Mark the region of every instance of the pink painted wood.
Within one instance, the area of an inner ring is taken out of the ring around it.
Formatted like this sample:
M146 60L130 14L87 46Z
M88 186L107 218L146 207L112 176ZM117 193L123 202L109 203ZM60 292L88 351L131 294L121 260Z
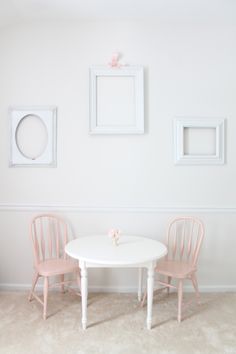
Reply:
M166 277L166 281L158 280L158 282L166 288L168 292L170 288L176 288L178 292L178 322L181 322L182 316L183 281L187 279L191 280L196 294L197 301L199 301L199 297L198 284L196 275L197 271L197 264L199 253L204 235L204 228L203 224L199 219L192 217L185 216L176 218L169 224L167 235L166 243L168 250L167 256L156 265L155 272ZM177 279L177 287L171 284L172 279ZM145 300L145 294L142 303L143 304Z
M79 286L80 288L80 271L77 261L69 259L65 252L65 246L68 241L68 230L66 222L57 216L49 214L42 214L37 216L32 220L30 228L30 235L33 243L34 259L34 266L35 272L33 277L32 286L29 296L29 302L34 298L40 302L43 306L43 318L46 319L47 315L47 310L48 288L54 286L61 286L61 291L64 292L64 285L74 282L75 280L64 280L64 274L73 273L76 275L76 280ZM35 287L39 278L40 277L44 277L43 301L35 292ZM49 284L49 276L59 276L59 282Z
M155 271L159 274L166 276L168 280L167 282L160 281L160 283L169 289L171 284L171 279L177 279L178 301L178 322L181 322L182 314L183 280L190 279L195 289L197 301L199 301L199 296L198 285L196 276L197 268L197 263L200 249L204 235L204 227L201 221L193 217L185 217L187 216L175 218L169 225L167 235L167 243L168 253L165 259L157 264Z

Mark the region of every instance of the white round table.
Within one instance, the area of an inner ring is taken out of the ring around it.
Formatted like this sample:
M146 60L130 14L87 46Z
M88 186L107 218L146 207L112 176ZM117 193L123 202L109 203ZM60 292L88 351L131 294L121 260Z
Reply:
M115 268L113 267L136 268L147 268L147 328L151 329L153 294L154 270L157 260L167 254L167 249L165 245L157 241L144 237L121 235L118 246L114 245L110 237L102 235L94 235L92 236L82 237L69 242L66 246L65 250L68 255L78 260L81 271L81 286L82 308L82 325L83 329L86 329L87 323L87 297L88 291L87 287L88 283L87 278L87 268L106 267ZM139 272L140 276L139 283L139 299L141 299L141 272Z

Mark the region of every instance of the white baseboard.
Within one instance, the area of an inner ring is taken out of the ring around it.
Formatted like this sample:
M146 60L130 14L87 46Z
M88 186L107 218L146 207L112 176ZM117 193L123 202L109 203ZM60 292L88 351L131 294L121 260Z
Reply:
M137 291L137 287L113 286L90 286L89 289L90 292L116 293L136 293ZM236 285L202 285L204 286L199 286L199 291L203 293L226 292L236 292ZM0 283L0 291L29 291L31 287L31 284L20 284ZM184 288L185 292L193 292L193 290L192 286L185 286ZM37 289L42 290L43 286L38 284Z

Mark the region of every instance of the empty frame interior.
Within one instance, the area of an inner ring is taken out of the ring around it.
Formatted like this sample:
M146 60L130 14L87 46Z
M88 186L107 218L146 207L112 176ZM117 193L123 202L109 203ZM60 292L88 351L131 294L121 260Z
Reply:
M206 156L212 156L216 155L216 128L201 128L193 127L195 128L185 127L184 130L184 155L188 155L189 156L193 155Z
M102 68L96 67L90 69L90 134L142 134L144 131L144 105L143 82L143 67Z
M42 119L38 115L30 114L23 117L19 122L17 126L15 136L16 144L18 148L22 155L31 160L35 160L39 158L44 152L47 146L48 142L48 134L47 129Z
M135 81L134 77L130 76L119 76L114 78L113 76L98 76L97 79L97 125L100 127L125 127L134 126L135 122Z

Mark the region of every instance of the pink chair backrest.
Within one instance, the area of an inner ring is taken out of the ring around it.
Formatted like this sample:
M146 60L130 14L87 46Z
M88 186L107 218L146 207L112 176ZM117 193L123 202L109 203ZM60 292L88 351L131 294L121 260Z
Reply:
M42 214L37 216L32 220L30 232L33 244L35 263L37 264L47 259L58 258L66 258L65 250L65 246L68 241L68 234L67 225L62 219L57 216L49 214Z
M177 217L170 223L167 234L167 242L168 252L167 259L176 260L180 260L188 262L195 266L197 262L200 249L204 234L204 228L203 223L199 220L193 217Z

